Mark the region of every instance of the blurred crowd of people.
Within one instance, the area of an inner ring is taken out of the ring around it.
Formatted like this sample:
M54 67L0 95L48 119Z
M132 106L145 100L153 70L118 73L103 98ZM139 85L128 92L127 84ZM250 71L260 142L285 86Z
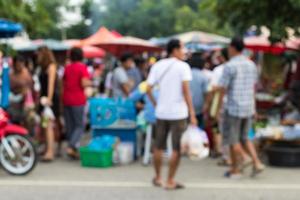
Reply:
M75 159L79 158L78 150L80 140L85 130L87 98L93 96L119 98L128 98L136 101L136 107L139 112L143 111L147 122L156 126L155 155L155 162L156 176L154 180L154 185L161 185L160 169L161 161L161 152L164 147L167 133L170 129L173 135L173 156L168 183L170 188L181 187L173 180L179 161L180 148L179 144L180 138L186 127L186 121L198 126L206 131L209 136L212 157L221 158L219 165L232 166L226 176L233 177L240 177L242 168L252 163L255 174L260 172L265 168L258 159L253 146L246 134L251 125L251 119L255 113L254 100L255 86L258 76L255 64L249 59L242 55L243 41L236 37L228 47L220 50L205 52L186 53L183 44L178 40L171 40L167 46L168 58L151 57L143 55L137 56L128 52L123 53L112 69L107 67L103 59L98 58L85 62L81 48L74 48L70 50L68 58L64 65L58 65L52 51L45 47L39 48L36 54L35 62L20 55L14 57L10 78L11 90L9 112L12 117L13 122L24 125L40 144L44 144L42 161L52 161L61 150L61 143L65 138L69 144L66 150L68 156ZM144 90L143 94L136 98L136 91ZM55 150L55 141L58 141L58 150Z

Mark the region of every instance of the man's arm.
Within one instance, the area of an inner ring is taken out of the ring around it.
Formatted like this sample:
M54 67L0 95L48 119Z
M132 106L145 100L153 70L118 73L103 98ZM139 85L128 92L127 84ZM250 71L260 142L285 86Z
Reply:
M129 84L125 83L123 83L122 85L121 83L121 88L126 97L128 97L130 94L130 89Z
M83 79L82 77L81 84L83 88L90 87L92 86L92 81L88 78L84 77Z
M219 93L220 94L219 99L219 103L217 109L216 117L219 121L220 117L221 109L223 106L224 102L223 100L225 95L227 91L226 88L222 87L216 87L216 89Z
M189 81L184 81L182 85L183 90L183 94L188 107L190 118L190 123L193 125L197 126L198 123L197 120L194 109L191 96L189 84Z
M218 120L220 116L221 107L222 109L224 101L223 100L231 81L232 77L234 73L229 66L225 65L222 75L220 79L214 89L215 91L220 93L220 100L217 108L217 112L216 116Z
M151 102L154 106L155 108L157 103L154 97L152 92L153 86L152 86L148 84L147 87L147 94Z

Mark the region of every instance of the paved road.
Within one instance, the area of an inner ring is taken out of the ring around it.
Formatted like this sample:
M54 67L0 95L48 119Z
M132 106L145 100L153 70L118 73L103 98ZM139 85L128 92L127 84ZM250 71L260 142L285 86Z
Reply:
M62 159L50 164L46 164L40 163L33 173L24 177L15 177L8 175L3 171L0 171L0 199L3 200L64 200L94 200L104 199L107 200L174 200L188 199L223 200L270 200L298 200L300 195L300 169L290 169L268 168L267 171L256 179L252 179L248 177L249 171L242 180L226 180L222 176L225 169L216 166L216 161L212 160L206 160L198 162L194 162L184 159L178 175L178 179L186 184L187 188L181 191L169 192L162 189L152 187L150 183L152 175L152 168L143 166L138 163L126 166L121 166L108 169L101 169L82 168L78 162L72 162Z

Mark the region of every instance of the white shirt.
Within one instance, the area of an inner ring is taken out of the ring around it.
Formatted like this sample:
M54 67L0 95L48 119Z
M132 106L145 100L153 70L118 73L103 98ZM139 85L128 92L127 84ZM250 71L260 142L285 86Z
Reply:
M184 98L182 86L183 82L192 80L192 75L191 70L188 64L178 59L174 58L168 58L162 60L158 62L152 67L148 78L147 83L152 86L158 84L159 86L159 93L156 110L156 118L164 120L179 120L184 119L188 117L188 107Z
M210 70L206 69L202 69L202 71L209 81L210 82L213 76L213 72Z
M213 71L211 81L212 86L219 86L219 83L223 73L224 67L224 65L222 64L216 67L215 68Z

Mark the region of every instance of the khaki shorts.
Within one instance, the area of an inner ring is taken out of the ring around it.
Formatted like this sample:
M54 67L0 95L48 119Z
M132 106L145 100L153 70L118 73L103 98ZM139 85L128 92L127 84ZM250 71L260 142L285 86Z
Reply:
M252 117L242 118L231 116L227 111L224 113L223 124L223 144L226 145L233 145L239 143L244 143L249 139L248 136L249 131L252 125Z
M155 147L161 150L167 149L166 148L168 135L171 131L172 137L172 142L173 150L176 151L180 152L180 144L181 138L187 127L187 119L179 120L163 120L157 119L156 126L156 128Z

